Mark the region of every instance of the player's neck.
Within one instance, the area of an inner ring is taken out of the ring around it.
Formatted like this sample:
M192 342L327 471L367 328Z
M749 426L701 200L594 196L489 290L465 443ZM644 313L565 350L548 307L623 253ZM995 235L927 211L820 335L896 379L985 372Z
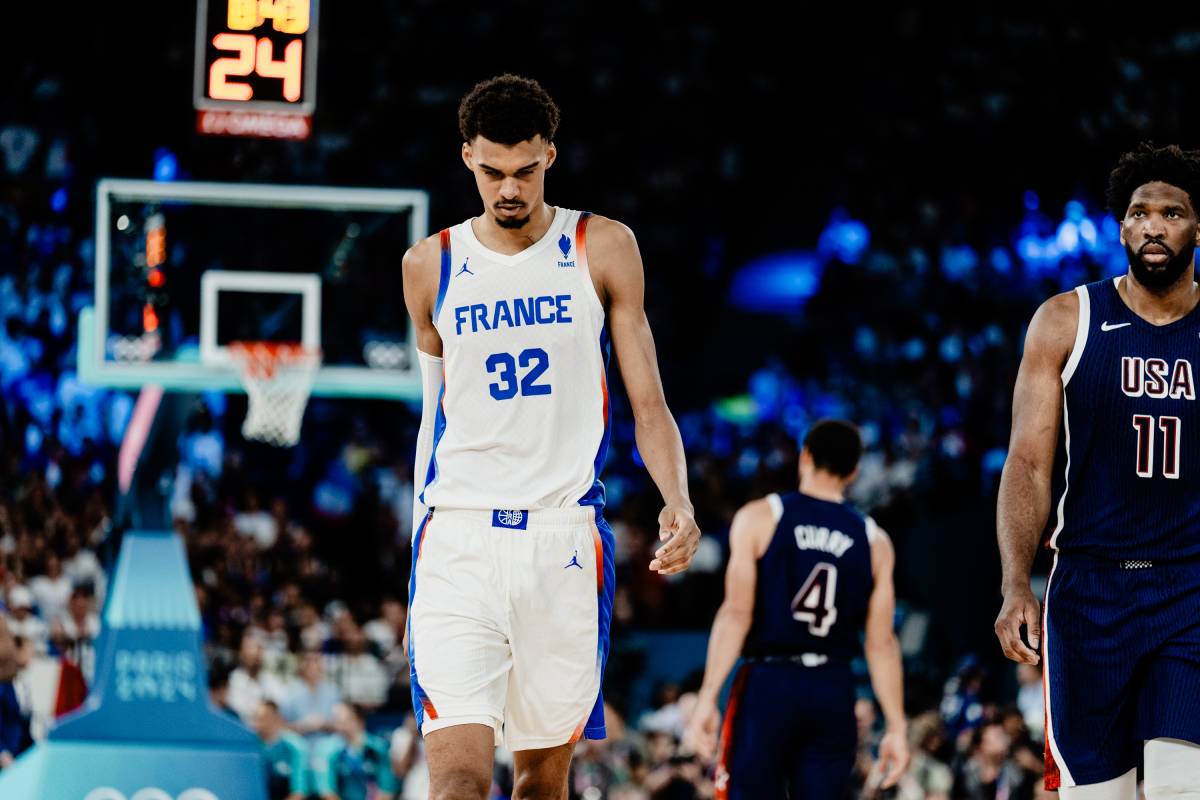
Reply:
M831 476L826 476L818 473L810 478L801 480L799 489L801 493L822 500L839 503L844 502L844 487L842 483Z
M499 225L493 215L487 212L476 218L470 223L477 239L487 248L506 255L515 255L536 243L546 234L554 220L555 210L542 201L530 214L527 223L520 228L506 228Z
M1157 291L1140 285L1130 271L1118 285L1118 292L1125 304L1137 315L1153 325L1161 325L1168 324L1185 316L1192 311L1200 300L1200 291L1194 281L1194 267L1189 267L1174 284Z

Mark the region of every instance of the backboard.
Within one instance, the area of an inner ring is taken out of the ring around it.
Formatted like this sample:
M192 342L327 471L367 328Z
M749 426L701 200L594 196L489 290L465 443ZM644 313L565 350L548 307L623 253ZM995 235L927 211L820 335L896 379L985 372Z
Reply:
M275 185L168 182L105 179L97 186L95 305L81 313L78 361L81 379L93 384L129 388L155 383L168 390L197 391L212 389L244 391L226 348L231 341L296 342L321 349L323 361L313 384L313 395L416 400L421 396L412 329L404 304L400 263L405 249L428 233L428 196L424 191Z

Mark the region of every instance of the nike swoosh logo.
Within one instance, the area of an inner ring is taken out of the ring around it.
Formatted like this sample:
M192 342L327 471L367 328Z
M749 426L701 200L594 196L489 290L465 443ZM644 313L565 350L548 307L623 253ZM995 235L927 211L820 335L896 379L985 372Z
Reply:
M1111 324L1106 321L1101 324L1101 330L1106 332L1131 325L1132 323L1129 322L1116 324Z

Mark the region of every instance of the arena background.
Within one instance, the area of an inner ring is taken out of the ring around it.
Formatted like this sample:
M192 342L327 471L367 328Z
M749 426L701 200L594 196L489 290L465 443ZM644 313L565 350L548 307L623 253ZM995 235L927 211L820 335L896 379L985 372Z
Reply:
M617 217L636 231L646 266L648 308L669 403L684 435L696 512L706 543L688 574L667 581L648 571L659 499L634 450L631 413L619 388L613 390L614 438L605 473L621 563L607 697L625 723L609 743L581 745L572 781L572 797L710 797L705 767L673 756L721 589L728 520L744 500L795 484L797 440L815 418L844 415L862 425L870 448L853 495L896 539L898 613L917 759L900 797L991 797L982 776L1011 775L1013 797L1032 797L1041 759L1041 684L1003 659L990 629L999 604L994 506L1023 331L1035 307L1052 293L1126 268L1101 196L1115 157L1144 140L1193 146L1194 74L1200 29L1164 19L1150 25L1051 11L1024 21L981 12L959 18L920 8L788 16L747 5L704 13L668 3L461 5L325 1L320 10L318 96L311 137L301 143L198 135L191 97L196 17L194 4L8 8L0 60L0 580L23 671L65 659L90 676L115 494L115 455L131 411L133 393L84 387L75 374L75 317L91 300L95 183L101 176L426 189L434 231L479 212L475 185L459 160L456 103L474 82L508 70L539 79L562 108L558 162L547 177L548 202ZM212 675L234 675L231 692L257 681L245 633L265 646L265 670L285 693L302 648L317 648L336 692L369 708L368 725L386 737L408 717L407 668L398 644L408 574L414 410L401 402L313 399L299 446L283 455L240 438L245 398L211 393L198 397L178 451L193 475L190 511L176 523L187 545ZM864 771L879 729L861 703ZM410 770L402 796L423 797L418 753ZM34 734L42 737L56 709L34 713Z

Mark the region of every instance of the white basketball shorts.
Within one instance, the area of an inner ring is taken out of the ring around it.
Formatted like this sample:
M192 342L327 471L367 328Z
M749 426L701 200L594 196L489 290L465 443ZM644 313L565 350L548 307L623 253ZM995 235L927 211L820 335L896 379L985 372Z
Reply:
M408 624L410 671L414 710L423 735L450 726L472 723L491 725L498 743L513 751L553 747L587 738L605 737L600 685L607 654L614 579L612 531L589 505L574 508L533 510L463 510L439 508L430 511L414 538Z

